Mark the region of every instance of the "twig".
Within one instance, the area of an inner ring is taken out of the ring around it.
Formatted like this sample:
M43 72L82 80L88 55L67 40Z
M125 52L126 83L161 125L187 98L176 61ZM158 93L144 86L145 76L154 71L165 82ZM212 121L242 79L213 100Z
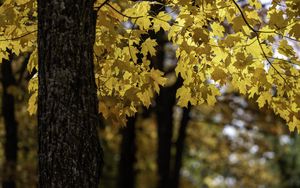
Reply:
M284 81L286 83L287 83L286 80L278 70L277 70L269 59L264 50L262 46L262 44L260 40L258 33L256 37L260 47L261 51L262 51L263 55L272 68L275 70Z
M232 0L232 1L238 9L244 21L248 27L249 28L255 33L256 37L260 47L262 53L264 57L267 61L270 66L274 69L276 73L278 73L280 77L284 80L284 84L285 83L288 85L285 78L283 77L281 73L277 70L269 59L264 50L262 46L262 44L260 40L259 35L260 32L252 27L247 20L242 10L239 5L234 1L236 0Z
M0 41L4 41L17 40L21 38L36 32L38 31L36 30L29 32L20 36L15 37L15 38L1 39Z
M143 17L145 16L139 16L133 17L135 16L129 16L124 14L108 3L107 4L107 5L119 14L127 18L133 19L137 19Z
M108 3L109 0L105 0L99 7L94 7L97 8L97 12L107 3Z
M300 66L300 64L295 63L294 64L292 60L288 60L280 58L272 57L267 57L271 59L283 61L288 63L294 65Z
M263 31L257 30L250 25L245 16L242 10L239 5L234 1L236 0L232 0L232 1L238 9L242 17L246 24L253 32L258 33L274 33L284 38L285 38L298 42L300 42L299 40L292 38L288 36L282 35L281 33L274 31Z

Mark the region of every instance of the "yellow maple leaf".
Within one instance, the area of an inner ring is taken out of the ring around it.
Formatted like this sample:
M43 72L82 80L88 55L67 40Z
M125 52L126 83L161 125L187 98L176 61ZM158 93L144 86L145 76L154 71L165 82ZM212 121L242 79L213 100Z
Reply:
M257 102L259 106L259 108L262 108L266 103L266 102L270 103L272 99L272 96L270 92L263 92L263 94L262 92L257 100Z
M182 86L182 87L178 89L176 94L176 98L178 98L178 102L177 104L182 107L187 107L188 105L188 103L191 97L191 93L190 88L188 88L184 86Z
M30 97L28 102L28 106L27 109L30 115L36 114L37 108L37 103L36 105L37 100L38 92L34 92Z
M151 102L151 97L152 95L150 91L148 90L143 91L145 92L141 92L137 93L137 96L141 101L147 108L150 106Z
M146 16L142 17L138 19L137 19L136 23L140 28L141 29L148 30L150 28L151 24L150 18L149 16Z
M153 27L155 32L158 32L160 29L161 28L166 31L168 31L170 28L170 24L168 23L171 19L171 16L168 14L164 12L160 12L155 18L154 16Z
M213 34L216 36L221 37L225 34L223 34L225 31L224 27L218 23L215 22L211 24L211 27L213 31Z
M300 132L300 128L299 130L300 126L300 121L297 117L293 116L293 120L292 121L288 123L289 129L290 131L294 131L296 127L297 129L298 127L298 132Z
M156 47L158 45L156 41L153 39L148 38L141 46L142 50L141 48L141 51L144 56L147 56L148 52L151 56L154 56L156 52L155 46Z

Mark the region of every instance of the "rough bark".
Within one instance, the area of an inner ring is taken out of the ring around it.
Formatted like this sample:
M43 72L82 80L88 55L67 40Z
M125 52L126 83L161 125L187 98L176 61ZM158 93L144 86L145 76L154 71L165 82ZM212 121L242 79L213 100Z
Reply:
M2 70L2 84L3 88L2 101L2 112L4 121L5 131L6 132L5 137L4 151L5 159L3 176L3 180L2 187L5 188L16 188L16 181L15 183L16 175L17 149L18 151L17 144L18 140L17 133L17 122L15 118L15 100L13 95L8 92L8 88L16 84L16 82L12 70L11 62L12 60L12 55L10 55L10 60L3 59L1 66Z
M184 145L186 136L186 132L188 124L190 117L189 115L190 111L190 107L188 108L184 108L180 125L178 137L176 143L176 153L175 157L173 173L171 182L172 188L178 188L180 183L180 172L182 165L182 160L184 148Z
M121 130L122 132L122 137L121 148L119 166L118 188L134 188L135 186L135 177L136 173L134 167L134 165L136 161L136 155L135 157L136 151L136 145L135 141L136 139L135 126L136 118L134 117L130 117L127 122L127 125Z
M39 165L39 187L46 188L71 188L75 187L90 188L94 188L98 187L102 158L102 151L98 137L97 128L99 124L98 107L94 74L93 55L93 46L95 38L96 13L93 9L93 0L58 0L54 1L46 0L38 0L38 64L39 68L38 73L39 82L38 109Z

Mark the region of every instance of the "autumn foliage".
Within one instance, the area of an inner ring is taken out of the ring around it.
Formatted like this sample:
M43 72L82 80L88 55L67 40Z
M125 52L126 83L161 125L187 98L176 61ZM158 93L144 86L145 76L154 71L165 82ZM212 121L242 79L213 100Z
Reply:
M265 106L270 108L288 122L291 131L299 125L299 77L298 65L299 61L293 46L299 42L299 1L288 0L283 2L274 1L270 6L263 8L261 2L252 0L243 5L233 0L227 1L213 1L209 0L197 1L186 1L170 0L163 3L166 8L158 13L151 12L151 6L161 2L137 1L139 2L123 1L105 2L99 1L95 2L95 9L99 8L98 15L102 18L97 21L96 40L94 47L96 71L95 73L98 86L98 94L100 101L99 111L107 118L116 123L124 124L126 116L132 116L140 105L149 106L154 95L159 92L159 87L166 84L167 80L162 73L150 66L149 56L155 56L157 45L156 40L149 37L149 31L157 32L162 29L167 32L167 37L177 48L176 54L178 61L176 68L176 74L181 76L184 80L183 86L177 90L178 105L186 107L189 102L193 105L199 105L206 102L212 106L216 101L216 97L220 95L220 89L229 84L245 95L256 98L258 103L261 108ZM1 39L1 58L8 58L6 48L12 49L15 54L31 51L32 53L28 67L30 71L37 68L37 56L36 39L37 29L36 22L37 16L36 9L37 3L32 0L21 0L15 1L7 0L1 7ZM29 112L34 114L37 84L33 77L30 92L33 93L29 103Z
M254 101L263 112L276 115L285 121L290 131L300 130L300 58L299 54L300 36L300 0L274 0L265 5L259 0L240 1L236 0L167 0L161 1L95 0L94 9L97 13L97 17L94 48L94 72L99 103L98 110L106 123L113 126L109 130L114 130L116 125L125 126L128 119L155 105L155 97L159 95L162 89L175 85L177 80L183 81L176 89L176 103L179 107L189 109L193 108L192 112L203 106L211 111L214 104L222 105L222 97L228 93L237 93L250 101ZM39 83L37 74L38 66L38 27L37 0L3 0L0 9L0 59L8 59L11 54L17 56L30 55L27 70L31 73L28 89L30 96L27 110L32 115L36 114ZM153 60L161 50L174 52L170 56L160 68ZM217 147L213 140L208 135L206 139L200 141L210 146ZM188 133L190 142L197 137L193 132ZM194 123L197 129L206 129L206 126L199 126L199 122ZM227 146L220 144L226 152L230 150ZM162 40L169 45L160 45ZM58 3L52 6L65 6ZM202 156L200 160L209 160ZM140 124L144 121L138 120Z

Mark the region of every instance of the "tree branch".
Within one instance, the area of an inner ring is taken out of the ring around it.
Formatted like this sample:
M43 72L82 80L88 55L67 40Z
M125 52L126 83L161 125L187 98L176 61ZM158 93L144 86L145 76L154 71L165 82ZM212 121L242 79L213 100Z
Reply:
M262 44L260 40L259 35L260 31L257 30L252 27L247 20L242 10L239 5L234 1L236 0L232 0L232 1L238 9L245 23L248 27L248 28L252 30L255 34L261 50L262 54L267 61L270 66L274 69L276 73L278 73L280 77L284 80L284 84L285 83L288 85L285 78L283 77L281 73L277 70L269 59L264 50L262 46Z
M34 33L38 31L36 30L29 32L24 34L20 36L15 37L15 38L1 39L0 41L4 41L17 40L21 38Z
M105 0L99 7L94 7L97 8L97 12L106 4L107 4L109 0Z
M114 7L108 3L107 4L108 6L119 14L123 16L124 17L132 19L137 19L143 17L145 16L137 16L135 17L126 15L121 12Z

